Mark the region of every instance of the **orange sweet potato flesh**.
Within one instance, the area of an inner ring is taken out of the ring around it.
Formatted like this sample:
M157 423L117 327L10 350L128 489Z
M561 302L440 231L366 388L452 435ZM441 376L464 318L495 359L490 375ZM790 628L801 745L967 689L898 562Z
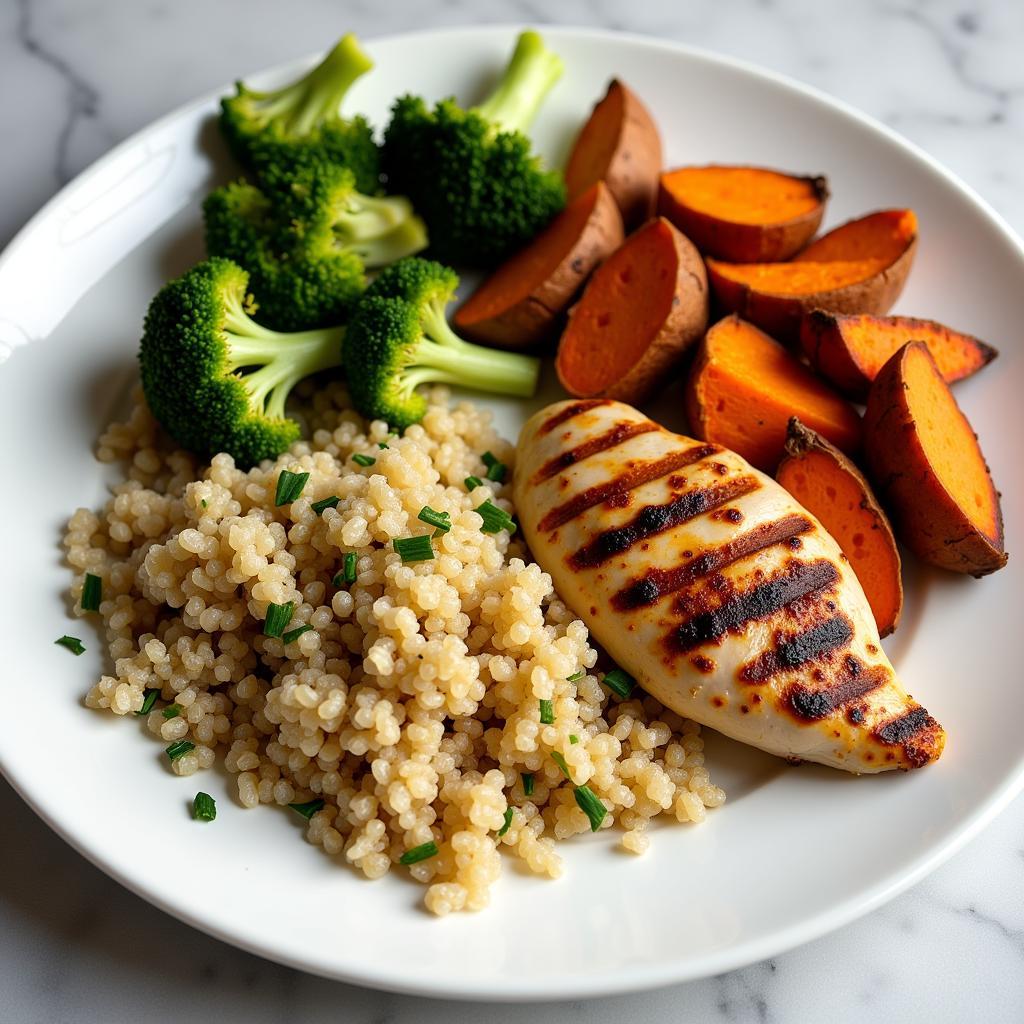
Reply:
M904 346L886 362L870 387L865 416L864 433L865 458L876 490L892 515L898 537L923 561L956 572L982 576L1002 568L1007 562L1000 502L976 436L958 405L925 343L914 341Z
M765 472L774 472L783 454L789 420L795 416L846 452L855 452L860 445L861 419L851 406L803 366L791 353L750 323L732 315L716 323L703 339L687 383L686 405L693 436L728 447Z
M996 357L997 351L975 337L955 330L935 321L908 317L879 317L867 315L837 315L816 309L805 317L801 327L801 347L813 367L842 392L855 400L865 401L871 383L887 360L908 341L921 340L928 346L944 379L950 384L975 373Z
M660 175L658 210L690 237L704 255L732 262L759 263L788 260L808 243L820 224L828 194L826 180L820 177L801 177L759 167L710 165L678 168Z
M665 382L665 376L706 329L708 312L708 288L703 263L694 245L664 218L653 219L639 229L592 275L579 302L572 310L557 353L556 369L563 388L576 397L608 397L637 404Z
M853 462L821 436L793 417L788 425L785 453L776 473L776 479L802 505L815 516L836 540L847 557L865 592L881 636L888 636L898 626L903 604L900 557L892 529L867 480Z
M460 332L478 342L513 349L530 348L551 337L557 330L559 320L593 270L623 242L624 232L619 209L607 186L599 181L583 192L530 243L498 268L459 308L453 319Z
M715 297L727 311L737 313L786 343L798 341L801 322L805 314L816 308L841 313L884 315L899 296L907 278L916 246L917 222L912 210L890 210L878 212L840 226L807 247L789 262L739 264L707 259L709 277Z
M662 146L659 131L648 110L636 95L618 79L612 79L604 98L597 104L577 137L567 163L565 178L570 200L600 180L604 180L618 204L627 230L636 227L651 216L655 208L659 176L662 166Z

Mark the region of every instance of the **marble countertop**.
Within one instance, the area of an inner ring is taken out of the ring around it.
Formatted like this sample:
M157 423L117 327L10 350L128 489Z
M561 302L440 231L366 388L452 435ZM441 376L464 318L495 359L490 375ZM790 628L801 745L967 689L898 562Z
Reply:
M6 0L0 7L0 128L9 142L0 149L0 247L54 191L118 141L191 97L253 69L316 50L347 28L368 36L420 27L504 21L559 22L602 26L680 40L762 64L816 86L869 112L909 137L974 187L1024 234L1024 4L1002 0L864 0L856 4L834 0L638 0L562 0L557 6L528 0L344 0L308 0L299 7L274 0L131 0ZM527 1007L451 1003L388 995L312 978L232 949L181 924L122 889L68 848L0 780L0 1022L182 1021L207 1016L223 1020L405 1024L587 1020L602 1024L622 1021L860 1021L869 1016L907 1021L1019 1021L1024 1019L1024 797L932 877L863 920L788 954L720 977L639 996Z

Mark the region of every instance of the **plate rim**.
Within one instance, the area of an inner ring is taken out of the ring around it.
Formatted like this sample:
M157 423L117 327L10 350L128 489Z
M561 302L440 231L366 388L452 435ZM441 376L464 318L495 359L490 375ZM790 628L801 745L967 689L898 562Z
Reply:
M301 959L212 921L205 920L152 891L108 860L96 845L72 833L32 795L30 783L8 761L0 745L0 772L21 799L65 842L106 875L159 910L212 937L263 958L317 976L396 993L449 999L512 1003L591 998L644 991L724 973L791 950L861 918L919 882L976 837L1024 788L1024 757L985 798L975 803L953 830L917 858L832 907L773 932L677 963L629 964L594 978L579 973L555 978L516 979L503 987L491 981L481 986L468 977L459 988L423 981L405 982L392 970L334 970ZM590 38L606 42L626 42L768 81L860 124L911 156L957 191L1012 249L1024 268L1024 243L1006 219L973 188L926 151L874 117L816 87L753 62L692 45L639 33L567 24L543 24L540 29L548 37ZM114 161L172 123L212 104L232 88L230 82L181 104L137 130L87 166L63 186L26 221L0 253L0 279L39 227ZM430 37L469 34L506 35L529 26L524 21L478 25L464 25L364 36L367 43L388 44ZM244 75L248 79L287 75L313 63L320 54L314 53L275 64Z

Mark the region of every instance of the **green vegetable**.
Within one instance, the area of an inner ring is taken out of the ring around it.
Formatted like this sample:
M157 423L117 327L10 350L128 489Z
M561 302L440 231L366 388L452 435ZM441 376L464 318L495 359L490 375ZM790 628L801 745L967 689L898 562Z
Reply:
M509 807L504 813L504 819L503 824L497 832L499 838L504 836L509 830L513 817L513 808Z
M340 365L343 327L282 334L262 326L248 315L255 308L247 294L248 274L230 260L215 258L204 261L162 289L149 305L140 350L141 376L147 402L154 415L179 444L205 456L225 451L245 466L279 455L300 436L299 424L285 415L285 401L295 385L308 375Z
M214 798L205 792L198 792L193 801L193 806L192 815L194 820L209 821L213 821L216 817L216 806Z
M361 191L372 193L378 189L380 157L371 126L362 116L346 120L340 115L340 107L351 85L374 66L353 34L346 34L318 65L295 81L277 90L257 91L238 81L235 95L221 99L220 126L227 142L240 161L261 171L273 170L284 175L288 168L311 152L321 154L334 163L351 168Z
M358 453L352 455L352 460L362 467L367 467L375 464L376 459L373 457Z
M394 550L400 554L403 563L407 563L430 560L435 557L430 536L420 536L393 540Z
M309 624L304 624L284 633L282 637L282 642L286 645L292 643L305 633L315 628Z
M563 755L557 751L552 751L551 756L565 777L568 781L572 781L571 775L569 771L567 763Z
M148 715L152 710L160 694L160 689L153 688L145 690L144 695L144 699L140 710L136 712L136 716L141 716Z
M541 724L554 724L554 718L553 701L541 699L539 702L540 710L540 720Z
M622 699L628 698L636 684L635 679L627 673L617 668L607 673L602 681L605 686Z
M534 788L535 779L533 773L521 773L524 795L527 796L533 796Z
M163 718L168 720L173 719L179 716L183 710L181 706L176 703L174 703L164 708L161 713Z
M357 556L355 552L346 552L344 559L344 581L349 584L354 583L357 578Z
M403 853L400 858L400 864L408 866L438 855L438 847L434 841L431 841L412 848Z
M84 577L80 601L80 606L83 611L93 612L99 610L102 597L102 578L88 571Z
M86 649L81 640L75 637L64 635L55 641L55 644L63 647L70 651L77 656L83 654Z
M305 803L292 803L288 805L289 807L308 821L319 811L325 806L325 802L322 798L318 798Z
M572 674L567 677L567 681L573 682L578 681L584 678L586 674L585 670L580 670Z
M279 507L293 502L300 496L310 475L308 472L296 473L283 469L278 476L275 499L275 506Z
M499 483L504 482L507 474L507 467L502 463L496 462L488 468L486 476L488 480Z
M335 508L339 503L341 499L337 496L330 496L311 504L311 508L317 515L321 515L327 508Z
M172 763L177 760L194 749L195 745L192 741L180 740L169 745L165 750L165 752Z
M383 164L391 188L409 196L429 227L432 253L440 259L462 265L493 266L532 239L565 204L565 185L560 173L543 169L526 133L543 100L563 71L562 59L548 50L536 31L522 32L500 82L490 97L477 107L462 110L453 98L444 99L431 110L422 98L406 95L395 101L384 139Z
M577 804L589 818L592 832L597 831L608 812L606 807L586 784L575 788L574 797Z
M438 532L443 533L449 532L451 528L451 521L450 514L446 512L439 512L432 509L428 506L424 506L417 515L418 519L423 522L436 527Z
M416 389L423 384L448 383L483 391L522 396L535 394L540 362L534 357L486 348L464 341L452 331L445 317L445 308L454 296L459 279L453 270L431 261L410 256L385 269L369 287L349 323L345 346L344 363L353 404L365 417L384 419L394 427L403 428L423 418L428 402Z
M477 477L472 475L465 478L464 483L468 491L472 491L476 488L482 485L483 482Z
M516 525L510 514L487 500L477 506L475 510L483 519L482 532L492 534L505 530L511 534L515 532Z
M290 601L285 604L269 603L266 613L263 632L266 637L281 637L292 617L294 602Z
M579 736L575 734L570 734L569 739L571 744L579 744Z

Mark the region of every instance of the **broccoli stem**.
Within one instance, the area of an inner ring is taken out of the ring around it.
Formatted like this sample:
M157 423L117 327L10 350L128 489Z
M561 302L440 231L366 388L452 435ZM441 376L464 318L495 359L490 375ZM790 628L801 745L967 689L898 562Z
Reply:
M239 301L224 297L225 315L224 328L229 352L227 370L237 371L247 367L260 367L255 372L240 375L254 405L269 417L284 418L285 403L289 393L299 381L314 373L340 365L344 327L326 328L301 332L283 333L263 327L250 318Z
M558 55L547 49L540 35L532 30L520 34L513 54L500 82L488 98L474 109L476 113L494 125L500 131L526 133L547 94L561 75L564 67L562 60Z
M411 203L405 196L389 196L375 197L352 191L345 199L345 206L334 228L347 241L362 241L375 239L385 234L415 215Z
M437 303L427 303L422 314L423 336L415 348L407 370L403 376L403 383L409 392L422 383L449 383L494 393L528 397L535 393L539 371L539 360L534 357L491 349L466 342L453 332L446 321L443 310Z
M355 35L349 33L343 37L327 55L321 63L300 79L280 89L267 92L251 92L249 96L260 102L261 113L266 120L280 120L287 133L304 136L325 119L338 114L342 102L351 85L363 74L372 69L373 63L361 48Z

